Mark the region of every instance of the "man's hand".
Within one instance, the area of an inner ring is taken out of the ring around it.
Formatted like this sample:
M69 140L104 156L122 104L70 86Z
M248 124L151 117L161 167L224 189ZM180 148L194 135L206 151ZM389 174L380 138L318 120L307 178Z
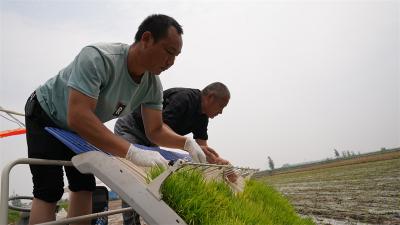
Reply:
M206 159L208 163L214 164L225 165L229 164L229 161L226 160L220 157L218 153L215 150L208 146L200 146L205 154L206 155Z
M205 153L206 157L206 161L209 163L213 164L217 164L217 159L218 161L219 156L216 151L211 148L207 146L200 146L204 153Z
M217 152L215 150L208 146L201 146L202 149L206 156L207 160L208 163L222 165L231 165L230 162L220 157L219 156ZM238 177L237 173L232 169L228 169L226 172L226 177L230 182L234 183L237 181Z
M193 162L198 163L206 163L206 156L202 149L200 147L196 142L195 140L189 137L186 140L184 147L184 151L185 149L189 153L191 157Z
M218 153L215 150L208 146L200 146L204 153L205 153L207 162L213 164L228 164L229 162L219 157Z
M157 165L157 166L166 168L168 164L168 161L161 156L159 152L158 152L147 150L140 149L139 147L135 146L131 143L125 158L129 160L135 164L139 166L148 167L152 167Z
M229 169L229 170L225 172L227 173L226 177L230 182L234 183L236 182L238 178L238 174L233 170L235 169Z

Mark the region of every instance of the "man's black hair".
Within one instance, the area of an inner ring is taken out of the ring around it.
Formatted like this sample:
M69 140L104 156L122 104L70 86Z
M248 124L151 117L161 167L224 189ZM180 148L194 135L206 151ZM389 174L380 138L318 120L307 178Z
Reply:
M140 41L141 38L144 32L148 31L151 32L155 42L167 36L168 29L171 25L172 26L177 30L178 34L182 35L183 34L183 30L180 24L173 18L169 16L161 14L154 14L149 16L141 23L135 36L135 43Z

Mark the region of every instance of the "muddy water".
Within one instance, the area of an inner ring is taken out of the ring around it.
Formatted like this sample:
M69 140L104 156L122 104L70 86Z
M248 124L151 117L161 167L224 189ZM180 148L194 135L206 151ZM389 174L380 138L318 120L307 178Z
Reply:
M292 203L298 212L303 215L312 216L318 224L333 224L337 225L346 224L400 224L400 158L396 159L373 162L308 171L275 175L263 178L266 181L274 186L286 196Z

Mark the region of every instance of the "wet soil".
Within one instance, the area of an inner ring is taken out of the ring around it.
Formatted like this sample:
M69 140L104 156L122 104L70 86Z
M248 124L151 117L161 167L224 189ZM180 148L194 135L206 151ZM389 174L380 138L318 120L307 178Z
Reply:
M268 183L273 185L289 199L300 214L313 217L318 224L391 224L400 224L400 158L395 159L341 166L330 168L324 168L308 171L274 175L260 178Z

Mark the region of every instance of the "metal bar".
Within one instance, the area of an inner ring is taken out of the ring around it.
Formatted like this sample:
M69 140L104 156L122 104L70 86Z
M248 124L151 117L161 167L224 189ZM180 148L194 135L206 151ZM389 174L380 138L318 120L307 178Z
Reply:
M216 167L215 167L213 168L208 170L207 172L210 173L214 171L221 169Z
M8 210L9 188L9 174L11 170L15 165L20 164L44 165L55 165L72 166L72 162L71 161L49 160L40 159L26 158L21 158L7 164L3 169L1 175L1 180L0 203L0 225L4 225L8 224Z
M30 212L31 210L32 209L18 206L10 205L9 203L8 208L11 209L22 212ZM32 202L33 198L32 196L12 196L14 197L9 197L8 201L16 200L18 199L27 200L31 200Z
M24 128L25 126L25 124L13 116L12 114L21 116L25 116L24 114L8 110L5 109L0 106L0 111L4 112L13 119L21 126L21 124Z
M0 111L4 112L8 114L12 114L22 116L26 116L22 113L20 113L5 109L0 106Z
M192 167L187 168L185 165L185 164L179 169L183 169L184 167L185 171L187 171L194 170L198 168L200 167L197 165L195 165Z
M186 162L185 161L183 165L193 165L202 166L206 166L221 167L234 167L231 165L224 165L214 164L200 163Z
M124 208L113 210L108 211L104 212L96 213L80 216L75 217L71 218L62 219L54 221L38 224L39 225L55 225L68 224L76 222L78 222L95 218L116 214L126 212L131 211L134 209L131 207L127 207L129 208Z
M242 170L259 171L259 169L254 169L242 167L238 167L231 165L225 165L215 164L199 163L188 162L184 162L183 166L188 165L204 166L217 167L222 167L238 169Z

